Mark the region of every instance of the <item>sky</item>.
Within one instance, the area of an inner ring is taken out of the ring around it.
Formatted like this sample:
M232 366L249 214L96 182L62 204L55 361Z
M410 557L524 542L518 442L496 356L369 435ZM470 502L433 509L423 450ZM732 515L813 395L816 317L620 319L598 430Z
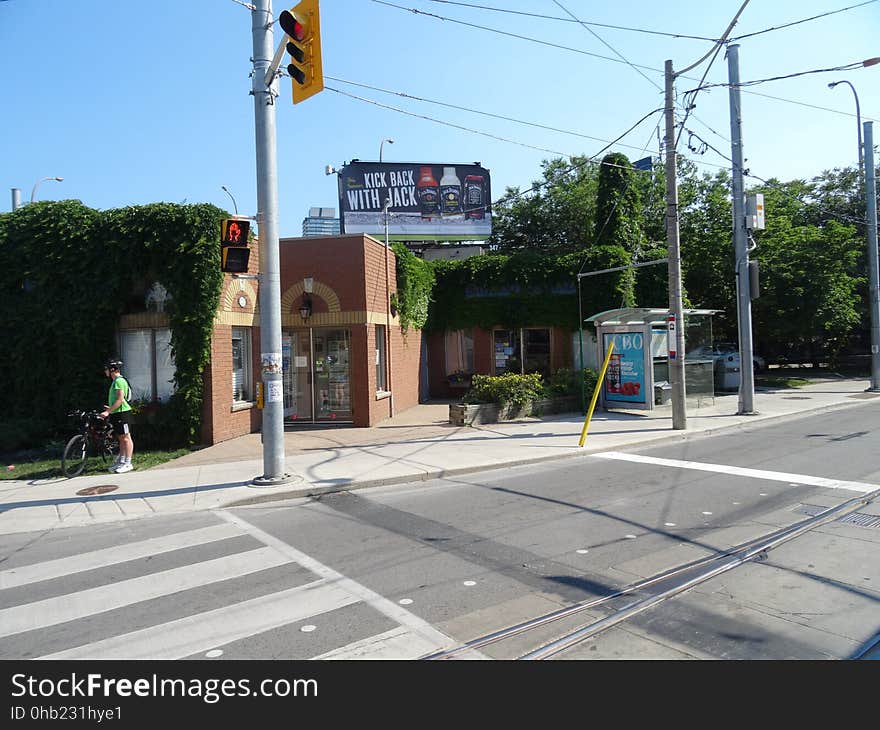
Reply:
M706 55L742 7L744 0L618 0L610 4L577 0L319 0L325 90L293 106L290 78L281 78L276 106L279 236L299 236L310 207L338 207L337 176L324 171L355 159L388 162L479 163L490 171L493 201L509 186L524 188L542 177L543 160L621 151L632 160L659 155L665 60L684 70ZM257 215L254 110L250 75L253 45L250 10L235 0L0 0L0 76L5 104L0 118L2 213L12 209L12 188L19 188L22 204L37 200L77 199L92 208L105 209L159 202L208 203L245 215ZM790 76L742 88L742 133L747 172L760 178L807 179L831 169L858 165L856 97L845 83L829 90L828 82L847 79L858 93L862 121L874 121L876 142L880 131L880 65L825 72L880 56L880 2L875 0L749 0L730 35L739 45L740 78L744 82ZM707 173L730 167L730 110L728 88L716 85L699 92L677 149ZM686 91L728 81L728 64L723 50L675 79L680 120ZM604 147L635 125L631 132L602 153ZM288 6L274 1L275 15ZM282 38L276 22L275 45Z

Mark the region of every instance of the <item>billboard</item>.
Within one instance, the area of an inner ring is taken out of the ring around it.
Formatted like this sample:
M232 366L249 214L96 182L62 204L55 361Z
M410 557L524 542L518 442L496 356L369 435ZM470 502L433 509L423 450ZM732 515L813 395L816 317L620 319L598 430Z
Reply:
M491 233L491 200L489 171L477 164L443 164L364 162L355 160L339 170L340 221L342 234L363 233L384 237L386 223L383 208L389 198L388 236L396 240L437 240L454 241L487 239Z

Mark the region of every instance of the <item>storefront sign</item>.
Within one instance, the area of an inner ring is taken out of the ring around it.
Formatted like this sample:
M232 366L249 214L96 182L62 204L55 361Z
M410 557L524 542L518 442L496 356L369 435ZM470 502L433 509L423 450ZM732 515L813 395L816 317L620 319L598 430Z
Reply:
M353 161L339 170L339 184L341 232L345 234L362 233L384 236L386 223L384 205L390 200L387 221L389 238L400 240L483 240L491 235L491 199L489 171L476 164L379 163Z

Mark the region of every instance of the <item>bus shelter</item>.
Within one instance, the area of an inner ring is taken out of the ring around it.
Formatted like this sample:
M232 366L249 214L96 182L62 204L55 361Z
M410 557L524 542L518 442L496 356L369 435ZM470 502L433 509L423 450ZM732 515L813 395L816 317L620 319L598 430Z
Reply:
M618 409L653 410L655 406L667 405L672 397L668 362L677 357L684 357L686 402L689 407L696 408L714 403L713 359L699 354L691 356L675 352L674 328L677 324L667 308L620 308L599 313L584 320L595 325L599 362L603 363L612 341L614 345L603 385L600 392L600 406L607 410ZM686 351L696 353L711 351L712 335L711 315L722 310L698 309L684 309L684 320Z

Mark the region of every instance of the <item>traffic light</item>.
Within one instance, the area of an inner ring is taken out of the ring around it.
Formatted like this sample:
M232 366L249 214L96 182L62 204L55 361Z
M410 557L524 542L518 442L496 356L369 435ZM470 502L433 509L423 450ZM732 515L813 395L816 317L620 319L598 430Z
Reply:
M233 273L245 273L248 269L250 251L248 245L248 237L250 225L250 221L245 219L230 218L221 220L221 271Z
M280 25L288 37L286 48L291 57L292 62L286 67L292 80L293 104L299 103L324 89L321 54L319 8L319 0L302 0L291 9L282 11L279 18Z

